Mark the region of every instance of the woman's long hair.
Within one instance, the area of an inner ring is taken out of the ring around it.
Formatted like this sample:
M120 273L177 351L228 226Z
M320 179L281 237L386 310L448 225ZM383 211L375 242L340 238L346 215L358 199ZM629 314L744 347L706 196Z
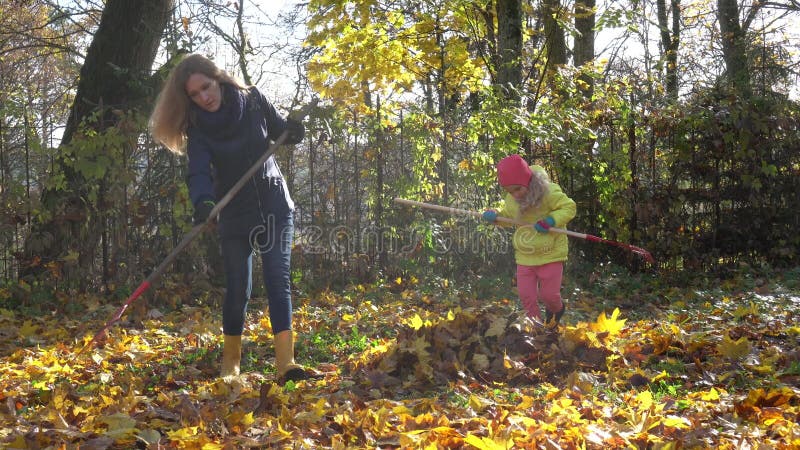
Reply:
M185 90L186 82L192 74L202 74L220 83L226 83L244 89L245 85L215 65L213 61L199 54L191 54L186 56L173 68L156 100L155 106L149 120L149 125L152 136L170 150L181 155L185 152L186 134L189 123L189 114L191 101Z
M533 170L531 179L529 183L528 190L525 196L519 203L519 215L521 216L528 211L532 209L538 208L549 191L549 178L545 172L541 170Z

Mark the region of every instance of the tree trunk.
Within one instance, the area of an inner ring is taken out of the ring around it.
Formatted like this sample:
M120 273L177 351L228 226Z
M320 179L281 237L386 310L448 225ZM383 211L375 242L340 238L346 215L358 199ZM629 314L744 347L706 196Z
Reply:
M549 70L553 70L557 66L566 64L567 60L566 41L564 29L558 23L556 18L560 16L562 7L560 0L544 0L542 4L544 19L544 26L546 53L548 59L547 66Z
M519 102L518 91L521 84L522 21L521 0L497 0L498 35L498 52L497 83L503 90L507 98Z
M119 156L121 152L110 147L124 145L117 142L101 142L92 136L116 126L125 112L143 109L152 95L148 79L163 31L169 18L174 0L108 0L81 70L76 96L67 123L59 150L54 176L57 181L42 192L42 205L45 215L34 224L26 242L25 250L28 263L21 271L21 277L40 273L42 265L51 262L59 265L66 259L79 262L75 273L81 277L80 284L84 287L92 266L102 226L104 205L98 203L100 186L119 185L120 173L125 167ZM83 164L95 165L105 171L88 172ZM87 132L80 131L85 126Z
M747 61L745 34L739 22L739 9L736 0L718 0L718 17L720 28L724 60L726 67L726 78L732 88L746 98L751 95L750 78Z
M595 0L576 0L575 7L575 26L576 30L579 34L574 38L573 61L575 67L580 67L590 62L594 59L595 45ZM587 99L591 99L593 91L593 79L589 76L581 76L580 79L587 85L580 87L581 91Z
M665 63L665 88L668 96L672 101L677 100L678 96L678 70L677 63L680 32L680 0L671 0L670 4L670 8L672 12L672 22L670 27L668 11L666 5L666 0L657 0L657 13L663 56L662 56Z

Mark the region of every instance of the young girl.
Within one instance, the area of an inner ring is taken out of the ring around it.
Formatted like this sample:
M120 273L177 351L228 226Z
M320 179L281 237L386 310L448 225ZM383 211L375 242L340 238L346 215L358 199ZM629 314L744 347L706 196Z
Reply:
M538 300L545 304L545 324L555 328L566 309L560 294L563 271L563 264L568 254L567 235L547 232L550 227L564 227L576 214L576 203L562 191L559 185L551 182L543 168L536 165L529 166L520 155L512 155L502 159L497 166L498 182L507 192L501 210L485 210L482 217L486 222L495 223L498 215L532 224L532 227L518 227L513 236L513 244L517 266L517 285L521 302L529 317L542 320Z
M195 225L205 223L215 205L267 149L268 143L287 133L286 145L298 143L304 138L304 127L301 122L282 118L257 88L245 86L202 55L194 54L185 57L172 71L159 96L150 120L152 135L170 150L188 156L188 187L194 210ZM243 325L252 288L253 253L260 253L275 347L277 376L281 382L307 379L312 375L294 361L290 280L290 255L293 232L293 203L274 157L270 157L259 172L239 191L220 213L217 220L226 276L226 290L222 314L224 340L221 373L221 377L236 376L240 371Z

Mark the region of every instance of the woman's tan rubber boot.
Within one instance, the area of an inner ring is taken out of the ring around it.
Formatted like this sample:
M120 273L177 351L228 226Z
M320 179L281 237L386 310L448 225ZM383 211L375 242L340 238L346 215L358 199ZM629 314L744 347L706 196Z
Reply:
M221 377L239 376L240 372L240 366L242 346L242 336L224 335L223 351L222 360Z
M292 330L284 330L274 336L274 340L276 360L276 371L279 382L283 384L287 381L296 381L308 379L309 375L302 366L296 363L294 359L294 339Z

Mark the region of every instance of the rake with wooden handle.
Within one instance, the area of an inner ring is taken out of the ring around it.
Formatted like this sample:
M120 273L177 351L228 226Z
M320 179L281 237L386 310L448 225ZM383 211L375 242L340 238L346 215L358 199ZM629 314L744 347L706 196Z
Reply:
M650 252L640 247L620 242L605 239L592 235L573 231L556 227L550 227L548 231L567 235L568 236L593 242L601 243L618 247L632 252L641 256L649 263L656 263ZM396 203L444 212L450 214L469 215L481 218L483 214L480 212L443 206L410 200L399 198L394 198ZM519 226L533 226L533 224L513 219L498 216L496 220L507 224Z

